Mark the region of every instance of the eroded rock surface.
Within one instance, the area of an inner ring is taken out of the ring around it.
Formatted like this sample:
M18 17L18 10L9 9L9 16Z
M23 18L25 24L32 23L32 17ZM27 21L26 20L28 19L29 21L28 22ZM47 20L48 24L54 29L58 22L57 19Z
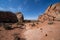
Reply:
M47 21L45 20L51 21L49 20L53 21L57 20L56 21L60 20L60 3L56 3L58 4L50 5L44 13L44 14L38 17L38 20L42 22Z

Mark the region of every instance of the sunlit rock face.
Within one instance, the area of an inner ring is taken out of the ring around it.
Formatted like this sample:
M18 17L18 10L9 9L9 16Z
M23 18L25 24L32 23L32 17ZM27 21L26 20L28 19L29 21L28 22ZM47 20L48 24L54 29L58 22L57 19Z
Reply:
M21 12L17 12L16 15L18 19L19 22L23 22L24 18L22 13Z
M58 21L56 20L60 20L60 3L56 3L58 4L50 5L44 13L44 14L38 17L38 21L39 19L42 23L43 22L47 20L53 20L51 21L55 20Z

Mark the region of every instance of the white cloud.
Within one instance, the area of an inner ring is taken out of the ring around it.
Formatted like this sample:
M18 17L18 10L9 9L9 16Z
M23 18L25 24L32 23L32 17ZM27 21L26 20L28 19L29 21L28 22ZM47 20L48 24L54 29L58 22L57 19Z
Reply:
M14 8L12 7L7 8L1 7L0 6L0 11L6 11L17 12L22 12L23 10L23 8L21 7Z
M5 11L5 8L1 7L0 6L0 11Z
M16 12L17 9L16 9L12 7L7 8L1 7L0 6L0 11L9 11Z
M14 7L9 7L7 10L9 11L16 12L17 9L13 8Z
M9 11L16 12L22 12L23 10L23 8L19 6L20 7L15 8L11 7L8 8Z

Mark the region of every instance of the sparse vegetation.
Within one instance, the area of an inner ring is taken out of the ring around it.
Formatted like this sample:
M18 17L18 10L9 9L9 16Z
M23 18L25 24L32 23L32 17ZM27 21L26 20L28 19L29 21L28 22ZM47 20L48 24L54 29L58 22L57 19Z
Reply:
M12 29L11 26L8 25L4 25L5 30L11 30Z
M32 23L31 27L32 25L32 27L36 25L33 23Z
M20 38L19 38L17 33L16 33L12 36L14 36L14 40L20 40Z
M20 40L20 39L17 35L14 40Z
M51 21L49 21L48 24L51 25L54 23Z
M12 36L14 36L14 40L25 40L25 38L21 38L17 35L20 35L16 33Z
M35 24L40 24L38 22Z
M20 40L27 40L24 38L20 38Z
M20 25L22 23L18 22L17 21L17 25Z
M17 36L16 35L15 40L25 40L25 38L20 38Z
M25 29L25 26L20 26L20 29Z

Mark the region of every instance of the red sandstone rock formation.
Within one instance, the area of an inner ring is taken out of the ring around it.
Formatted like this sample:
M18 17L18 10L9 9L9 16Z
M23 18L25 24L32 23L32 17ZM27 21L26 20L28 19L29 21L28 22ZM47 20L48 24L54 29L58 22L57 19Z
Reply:
M21 24L24 20L23 14L21 12L17 12L16 15L18 19L18 20Z
M48 7L48 8L44 13L43 15L39 16L38 20L37 21L33 21L29 20L28 21L21 18L24 17L20 15L23 15L19 13L17 14L16 14L18 18L19 21L18 22L13 24L12 22L12 24L6 23L3 25L4 24L0 23L0 40L60 40L60 10L59 6L60 8L60 3L59 3L52 5ZM23 23L20 22L21 20L22 22ZM23 20L24 20L24 21L23 22Z
M59 33L60 29L60 24L59 26L60 22L60 3L59 3L49 6L47 10L45 11L43 15L39 16L38 21L40 21L37 26L34 22L35 26L33 27L34 26L30 26L26 24L27 25L26 29L28 30L24 32L26 40L60 40L60 31ZM32 25L32 24L31 23L31 25Z
M5 11L0 11L0 22L4 22L8 23L11 22L9 23L13 22L11 23L15 22L13 23L18 22L18 20L15 14L11 12Z
M51 20L52 21L57 20L55 21L60 20L60 3L56 3L58 4L50 5L44 13L43 15L39 16L38 20L42 22L46 21L47 20Z

